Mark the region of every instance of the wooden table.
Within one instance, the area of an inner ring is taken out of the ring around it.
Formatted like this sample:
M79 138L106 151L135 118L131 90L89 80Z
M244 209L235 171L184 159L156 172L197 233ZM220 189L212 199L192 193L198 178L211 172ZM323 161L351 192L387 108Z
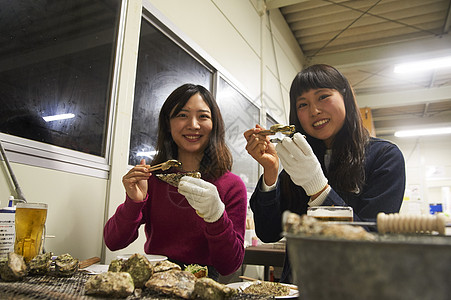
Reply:
M279 245L271 244L263 244L256 246L252 246L245 248L245 254L243 264L252 265L260 265L264 266L264 280L269 280L269 266L278 267L283 267L285 256L285 247Z

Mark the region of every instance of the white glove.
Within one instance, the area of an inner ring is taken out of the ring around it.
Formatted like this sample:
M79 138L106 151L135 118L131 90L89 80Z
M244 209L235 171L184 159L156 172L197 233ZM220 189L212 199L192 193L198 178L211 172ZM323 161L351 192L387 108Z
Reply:
M191 206L195 209L197 214L207 222L211 223L215 222L223 215L225 207L219 196L216 186L201 179L188 176L182 177L178 186L178 192L185 196Z
M305 138L299 133L295 133L293 138L285 137L281 142L276 145L276 150L277 152L283 167L295 184L302 187L309 196L313 195L321 191L327 184L327 179L324 175L318 160L314 154L312 149Z

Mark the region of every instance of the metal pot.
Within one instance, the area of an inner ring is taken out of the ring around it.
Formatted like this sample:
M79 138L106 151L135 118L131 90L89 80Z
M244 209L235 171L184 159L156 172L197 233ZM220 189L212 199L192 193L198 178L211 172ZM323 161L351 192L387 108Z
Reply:
M451 237L445 236L411 235L377 235L377 241L342 240L337 238L315 237L287 234L287 247L295 281L300 291L300 300L341 299L351 300L355 299L376 300L405 299L437 300L451 299Z

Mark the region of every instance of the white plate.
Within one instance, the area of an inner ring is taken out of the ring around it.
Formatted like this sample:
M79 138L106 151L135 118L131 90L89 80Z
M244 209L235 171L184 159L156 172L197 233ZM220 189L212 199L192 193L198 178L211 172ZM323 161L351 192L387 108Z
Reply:
M260 282L258 281L249 281L247 282L239 282L227 284L227 286L232 288L241 290L242 291L246 288L253 284ZM292 287L295 289L290 289L290 291L289 295L285 296L278 296L274 298L278 299L281 299L296 298L299 296L299 292L296 285L293 285L281 283L281 284L287 286Z
M148 262L155 263L161 261L167 260L167 257L162 255L154 255L144 254L144 256L150 261ZM121 255L117 256L117 259L128 259L133 254L124 254L126 255Z
M87 267L83 269L80 270L86 272L89 274L98 274L103 273L108 271L109 265L98 264L94 264L92 265Z

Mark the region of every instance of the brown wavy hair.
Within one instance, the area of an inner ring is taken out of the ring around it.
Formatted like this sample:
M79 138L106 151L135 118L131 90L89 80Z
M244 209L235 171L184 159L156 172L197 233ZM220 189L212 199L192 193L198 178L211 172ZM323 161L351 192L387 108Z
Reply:
M156 164L161 163L170 159L178 159L178 147L172 137L170 130L170 119L177 115L193 95L199 94L211 110L212 130L209 136L209 141L204 151L199 170L204 178L218 178L226 172L231 170L233 161L231 153L225 142L225 125L220 110L214 97L207 89L200 85L196 85L187 83L179 87L172 92L165 101L160 111L159 117L158 136L156 149L157 153L151 164Z
M337 90L342 96L344 100L346 114L344 124L335 137L332 146L332 152L331 161L327 175L329 182L335 189L343 191L355 193L362 190L365 180L364 162L365 156L365 149L369 139L369 132L364 128L361 116L355 97L353 89L348 81L343 74L333 67L325 64L316 64L306 68L297 74L292 83L290 90L290 124L295 124L296 130L306 135L309 142L313 150L318 157L324 157L326 149L323 141L308 135L302 127L298 119L297 114L296 99L304 93L312 89L326 88Z

